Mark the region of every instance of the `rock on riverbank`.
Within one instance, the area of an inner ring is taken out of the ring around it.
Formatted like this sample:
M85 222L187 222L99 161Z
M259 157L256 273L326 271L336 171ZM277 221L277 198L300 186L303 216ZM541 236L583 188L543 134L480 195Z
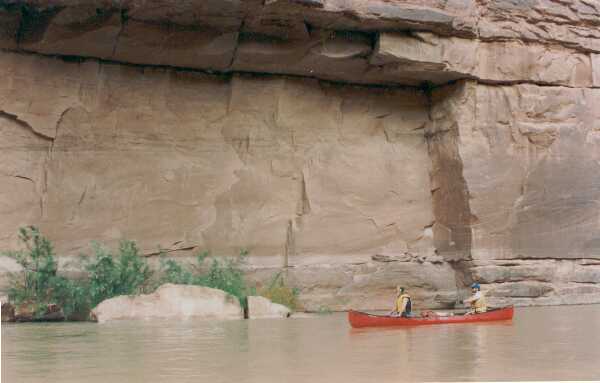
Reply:
M291 310L287 307L283 305L275 303L264 297L258 296L248 296L248 319L273 318L288 318L291 314Z
M92 310L92 318L100 323L126 319L148 320L155 319L184 319L195 318L218 319L243 319L244 315L238 300L230 294L220 290L198 286L165 284L151 294L136 296L119 296L105 300Z

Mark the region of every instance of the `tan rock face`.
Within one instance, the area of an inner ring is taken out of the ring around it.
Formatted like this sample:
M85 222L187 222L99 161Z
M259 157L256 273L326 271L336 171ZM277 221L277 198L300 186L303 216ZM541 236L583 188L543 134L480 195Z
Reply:
M491 284L490 294L501 304L514 299L520 304L553 303L590 303L597 292L592 288L583 289L585 283L594 284L597 276L593 265L578 266L579 259L599 258L599 210L595 202L600 191L595 180L598 170L597 107L600 94L597 89L574 89L526 85L506 86L491 86L468 82L434 94L433 122L428 128L431 155L434 162L433 182L437 189L434 195L434 210L436 214L436 246L447 259L472 259L480 264L473 265L461 263L469 279ZM523 263L497 260L520 258L557 259Z
M94 239L112 244L123 236L137 239L147 251L155 251L159 245L169 249L199 247L230 255L242 246L259 255L282 256L286 243L293 240L295 251L305 254L350 254L387 247L405 249L417 247L425 227L431 223L427 148L422 129L427 119L423 98L414 91L365 90L321 84L315 81L274 78L235 77L231 80L202 75L164 71L149 71L90 62L71 64L29 56L29 68L11 54L3 54L3 68L8 80L1 95L6 146L17 144L2 165L13 188L3 189L5 212L31 211L19 221L6 220L2 232L8 235L26 221L39 222L60 251L78 252ZM33 132L40 130L53 136L52 142ZM49 101L56 97L57 87L61 95L59 103ZM22 145L42 145L40 151ZM35 88L35 98L24 93ZM56 71L57 66L63 66L65 72Z
M454 217L470 214L471 255L476 259L533 257L538 258L595 258L599 255L598 218L599 211L594 201L598 191L594 175L598 171L597 108L600 93L594 89L571 89L522 85L507 87L497 87L466 83L453 95L456 111L447 114L445 94L439 104L439 114L436 118L434 133L450 125L444 145L454 145L456 151L445 156L461 162L464 189L461 195L467 195L469 200L462 210L451 213ZM445 193L459 198L460 189ZM445 152L435 149L441 155Z
M320 83L313 80L240 76L230 79L191 73L133 68L93 63L66 63L53 59L5 54L1 56L7 79L2 95L7 145L37 143L43 149L35 152L28 147L13 146L14 155L6 155L7 179L22 189L3 189L3 207L17 219L3 221L3 248L16 246L17 226L35 222L54 242L59 253L76 254L87 249L91 239L114 245L124 236L138 241L146 253L155 252L159 246L172 250L194 248L207 249L216 254L233 254L243 247L258 258L257 263L275 266L293 265L311 260L313 264L330 263L331 257L367 257L380 251L430 253L434 250L427 229L433 221L429 191L429 162L423 129L428 119L424 97L416 91L356 88ZM392 289L396 281L380 281L383 289ZM362 303L370 300L366 291L359 291ZM339 284L339 288L353 289L354 282ZM344 308L349 299L345 300L331 303ZM23 93L35 88L34 98ZM48 101L59 92L59 102ZM43 130L49 138L34 132ZM441 279L452 281L451 275Z
M494 1L481 1L479 8L480 18L478 25L481 38L494 40L515 38L531 41L554 42L567 46L573 46L583 50L599 51L600 47L600 31L597 26L600 12L597 2L592 1L578 0L566 2L555 0L537 0L515 1L508 0Z
M395 70L400 75L409 68L422 74L425 79L427 71L434 75L434 83L445 82L461 78L476 78L482 81L493 83L528 82L562 85L577 87L589 87L593 86L592 64L590 55L575 52L561 47L513 41L488 42L455 37L446 37L424 32L416 32L411 34L387 33L380 35L377 48L371 58L371 63L378 65L397 65Z
M396 284L405 284L425 306L448 307L461 295L455 289L476 279L485 283L496 304L585 303L600 301L596 270L588 263L600 257L598 194L600 75L600 6L588 0L469 1L365 0L116 1L10 0L0 5L0 147L0 234L0 248L15 248L17 227L27 224L39 224L65 256L79 252L93 239L113 245L124 236L138 241L146 253L156 252L158 246L174 251L201 248L228 255L244 247L252 252L249 273L258 280L271 277L265 273L284 266L307 308L387 308ZM531 263L508 266L502 262L524 260ZM65 61L40 55L64 55ZM359 88L340 83L367 84Z
M172 320L201 319L216 319L220 320L243 319L243 312L237 298L230 295L220 290L205 287L165 284L151 294L136 296L119 296L105 300L92 310L92 315L99 323L103 323L118 320L159 320L163 319Z
M456 283L452 267L446 262L441 263L426 261L420 262L415 260L403 261L381 262L359 258L353 260L341 258L337 263L318 262L298 264L288 271L289 284L300 288L300 301L303 309L310 311L318 311L322 309L345 310L355 307L372 310L379 309L392 309L397 285L407 286L414 301L414 309L433 308L452 308L457 300ZM334 262L336 257L329 257Z

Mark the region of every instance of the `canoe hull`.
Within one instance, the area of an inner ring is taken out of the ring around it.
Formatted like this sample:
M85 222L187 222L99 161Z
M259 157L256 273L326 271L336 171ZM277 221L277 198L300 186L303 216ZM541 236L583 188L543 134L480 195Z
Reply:
M463 323L484 322L510 320L513 318L514 308L512 306L493 310L484 313L469 315L460 315L444 317L406 318L370 314L362 312L350 310L348 313L348 319L351 326L355 328L372 327L409 326L443 324Z

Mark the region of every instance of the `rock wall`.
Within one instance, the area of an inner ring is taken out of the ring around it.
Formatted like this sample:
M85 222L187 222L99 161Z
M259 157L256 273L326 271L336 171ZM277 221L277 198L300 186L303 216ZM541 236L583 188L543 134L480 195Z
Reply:
M474 279L483 283L494 304L600 303L600 262L598 166L600 79L600 2L585 0L472 1L360 0L112 0L0 0L0 175L0 248L15 248L18 226L38 224L66 257L87 249L91 239L114 245L122 237L136 239L148 256L162 247L175 256L185 256L195 249L208 249L219 255L231 255L243 246L251 251L249 277L261 281L284 267L289 281L302 289L301 300L307 309L388 308L396 283L408 286L420 306L449 307L466 293L459 290ZM3 259L4 271L14 268Z
M434 206L438 220L434 229L439 248L450 250L443 253L459 262L472 279L490 284L490 294L505 302L509 296L521 304L539 302L590 302L599 291L600 273L600 216L598 175L600 169L598 141L600 89L583 89L533 85L491 86L470 81L434 92L432 114L432 123L428 128L430 147L437 171L431 174L439 180L440 190L434 194ZM461 173L462 177L451 176L453 171Z
M253 263L267 267L318 265L345 268L347 263L363 262L379 252L434 254L430 229L433 219L429 189L429 158L423 130L428 119L425 97L415 90L364 88L321 83L317 80L261 76L222 77L182 71L131 67L92 61L73 63L32 55L0 54L2 77L6 79L0 91L2 142L2 197L2 248L16 247L18 226L35 223L53 240L59 254L75 254L87 250L91 239L115 246L120 238L136 239L148 255L159 250L210 249L213 253L230 255L245 247L255 256ZM350 282L331 277L326 269L312 277L317 290L332 279L341 287L355 286L361 272L334 270L338 273L349 273ZM452 275L449 283L440 277L440 287L454 288ZM296 279L300 285L310 284L299 275L307 272L302 269Z

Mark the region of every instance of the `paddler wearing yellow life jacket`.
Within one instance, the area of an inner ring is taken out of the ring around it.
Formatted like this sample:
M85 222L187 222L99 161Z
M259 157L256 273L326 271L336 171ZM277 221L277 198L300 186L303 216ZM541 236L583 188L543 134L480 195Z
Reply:
M466 303L470 303L471 310L465 314L469 315L470 314L483 313L487 311L487 305L486 300L484 295L481 291L481 286L477 283L472 283L471 287L473 295L462 302Z
M410 316L412 307L411 298L405 291L404 287L397 286L397 296L395 301L394 310L389 315L395 316L408 317Z

